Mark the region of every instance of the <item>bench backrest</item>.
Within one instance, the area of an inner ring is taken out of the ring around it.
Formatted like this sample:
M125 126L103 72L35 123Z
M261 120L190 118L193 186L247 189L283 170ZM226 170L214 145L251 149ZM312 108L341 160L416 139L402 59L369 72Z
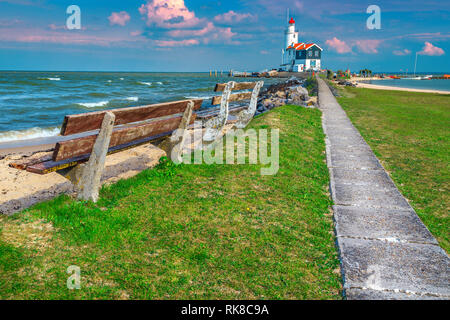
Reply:
M110 148L126 147L132 145L133 141L138 141L144 138L164 136L169 135L178 128L181 122L183 114L187 107L190 101L194 102L194 110L200 110L203 100L193 100L178 101L144 106L111 110L106 110L116 115L115 125L120 127L115 127L111 137ZM106 111L105 111L66 116L63 123L61 131L61 136L73 135L100 129ZM57 143L53 156L53 161L60 161L75 158L92 152L98 133L87 136ZM195 113L192 114L191 125L195 120Z
M231 102L234 102L244 100L250 100L252 96L252 92L245 92L243 93L239 93L231 94L229 100L227 101ZM236 82L236 83L233 89L234 91L254 89L257 83L258 82ZM225 83L221 83L223 84L217 84L214 91L217 92L222 92L224 91L227 84ZM212 105L217 105L221 104L222 98L222 96L215 96L212 100Z

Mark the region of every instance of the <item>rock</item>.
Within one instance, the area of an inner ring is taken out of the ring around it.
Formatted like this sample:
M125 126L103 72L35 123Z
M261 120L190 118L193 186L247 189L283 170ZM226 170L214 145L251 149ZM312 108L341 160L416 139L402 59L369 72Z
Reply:
M275 95L276 97L284 99L285 97L286 99L286 92L284 91L278 91Z

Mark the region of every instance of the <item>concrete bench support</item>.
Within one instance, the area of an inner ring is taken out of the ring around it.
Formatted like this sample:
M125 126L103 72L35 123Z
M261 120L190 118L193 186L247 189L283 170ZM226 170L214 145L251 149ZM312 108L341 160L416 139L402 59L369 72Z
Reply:
M187 134L187 130L191 122L194 106L194 102L190 101L183 115L182 120L178 129L174 131L172 135L168 138L163 141L159 147L165 151L169 159L176 163L181 163L182 161L181 157L183 152L185 142Z
M90 157L88 162L84 164L80 164L69 170L67 172L64 176L73 183L79 200L90 201L97 202L101 185L101 177L104 170L106 158L115 121L115 115L111 112L107 112L104 117L100 131L95 143Z
M257 82L253 90L252 95L249 106L247 109L241 111L237 116L238 120L236 124L235 123L235 128L240 129L244 129L249 123L253 118L256 112L259 93L264 84L263 80L259 82Z
M214 143L221 135L223 129L228 119L229 111L229 101L231 93L236 83L232 81L227 83L223 92L220 106L220 110L218 116L207 121L205 125L206 129L203 139L204 143L209 144Z

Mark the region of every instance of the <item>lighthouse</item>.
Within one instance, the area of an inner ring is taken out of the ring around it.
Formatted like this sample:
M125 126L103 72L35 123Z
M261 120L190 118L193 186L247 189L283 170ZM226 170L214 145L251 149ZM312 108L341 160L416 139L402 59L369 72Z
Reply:
M284 47L282 51L282 63L279 70L293 72L318 71L321 69L321 58L323 49L314 43L307 43L299 42L298 33L295 28L295 21L292 17L289 22L287 30L285 32L285 40Z
M289 22L289 25L285 33L285 48L289 48L288 47L298 43L298 33L295 29L295 21L292 17Z

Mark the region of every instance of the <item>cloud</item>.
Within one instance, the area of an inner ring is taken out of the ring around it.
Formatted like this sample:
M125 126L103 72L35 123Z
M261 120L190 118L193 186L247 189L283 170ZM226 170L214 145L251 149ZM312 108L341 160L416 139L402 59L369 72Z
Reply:
M411 51L407 49L402 49L404 50L395 50L394 49L393 54L399 56L403 56L410 55L411 53Z
M116 25L125 26L130 19L130 15L125 11L120 11L122 12L113 12L109 18L108 16L108 20L109 20L111 25Z
M326 44L330 47L334 49L338 54L348 53L352 51L350 47L344 42L346 41L342 41L335 37L334 38L330 40L326 40Z
M124 46L129 47L143 40L136 38L130 38L129 36L107 35L103 36L91 35L83 33L54 30L37 29L33 28L33 29L22 28L12 30L9 32L0 33L0 43L4 42L27 43L48 43L64 45L89 45L106 47L111 46Z
M418 53L422 55L435 56L440 56L445 54L444 50L431 44L430 42L425 42L425 45L422 50Z
M224 28L215 26L212 22L208 22L204 28L195 30L177 30L169 31L168 34L171 37L177 38L184 37L198 37L200 41L206 44L213 42L232 43L232 38L237 34L232 32L231 28Z
M133 36L133 37L142 35L142 31L133 31L129 33L131 34L129 35Z
M178 41L174 40L154 40L154 42L157 46L162 47L176 47L187 46L198 45L199 43L199 41L194 39L191 39L187 40L182 40Z
M0 27L10 27L21 23L23 21L16 19L11 19L13 20L5 19L0 19Z
M139 11L144 17L148 26L155 25L164 28L186 28L193 27L199 24L201 20L196 17L194 11L189 11L184 2L184 0L151 0L139 7Z
M225 23L229 24L238 23L244 20L255 21L256 17L251 14L247 13L237 13L232 10L228 12L220 15L217 15L213 20L219 23Z
M362 52L370 54L374 54L378 53L378 47L381 43L383 41L379 40L360 40L356 41L356 43L357 46Z
M265 55L266 55L270 54L269 51L265 50L262 50L261 49L260 54Z

